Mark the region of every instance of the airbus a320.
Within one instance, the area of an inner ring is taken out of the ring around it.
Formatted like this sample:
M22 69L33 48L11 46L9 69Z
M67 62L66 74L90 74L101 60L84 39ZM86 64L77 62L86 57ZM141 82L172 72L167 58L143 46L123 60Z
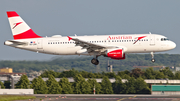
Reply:
M14 40L8 40L4 42L5 45L13 47L40 53L59 55L86 55L93 56L93 58L91 61L92 64L97 65L99 64L98 57L102 55L103 56L108 57L112 59L120 60L125 59L125 55L128 53L151 53L152 58L151 62L155 62L155 61L153 53L155 52L159 52L166 51L176 48L176 44L172 41L171 41L166 37L162 35L147 33L149 34L135 34L113 35L104 35L82 36L68 36L64 37L60 35L55 35L51 37L43 37L36 34L26 23L15 11L7 11L7 14L12 32Z

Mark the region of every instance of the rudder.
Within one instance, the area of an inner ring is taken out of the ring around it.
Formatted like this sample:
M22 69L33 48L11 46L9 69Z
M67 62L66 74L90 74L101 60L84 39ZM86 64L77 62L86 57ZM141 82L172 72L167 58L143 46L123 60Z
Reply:
M8 21L9 19L10 26L13 36L15 40L20 39L37 38L41 38L41 36L39 36L35 33L34 32L26 23L15 11L7 11Z

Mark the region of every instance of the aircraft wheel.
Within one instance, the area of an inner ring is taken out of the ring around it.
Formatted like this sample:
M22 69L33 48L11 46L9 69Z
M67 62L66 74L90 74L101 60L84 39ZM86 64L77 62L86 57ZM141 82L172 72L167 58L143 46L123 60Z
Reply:
M99 64L99 61L97 59L93 58L91 61L92 64L97 65Z
M155 60L155 59L151 59L151 60L154 64Z

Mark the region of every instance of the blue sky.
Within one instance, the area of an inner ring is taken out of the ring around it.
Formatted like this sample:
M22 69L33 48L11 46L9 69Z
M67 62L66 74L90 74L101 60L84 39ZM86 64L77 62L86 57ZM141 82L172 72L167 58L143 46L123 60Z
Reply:
M13 39L6 13L6 11L16 11L37 34L41 36L45 36L60 35L65 36L77 34L78 35L92 35L115 34L135 34L152 33L164 35L177 44L177 47L173 50L162 53L179 54L180 52L178 51L180 48L178 43L180 42L179 38L180 36L180 0L10 0L0 0L0 29L1 33L0 42L0 60L50 60L54 55L43 54L17 49L3 45L5 40Z

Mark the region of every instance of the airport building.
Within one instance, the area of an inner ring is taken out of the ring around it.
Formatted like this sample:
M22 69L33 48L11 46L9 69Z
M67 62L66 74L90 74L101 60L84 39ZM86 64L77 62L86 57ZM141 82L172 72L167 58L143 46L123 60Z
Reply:
M9 94L21 94L19 95L26 94L34 94L34 89L1 89L0 92L0 96L2 94L6 94L4 95Z
M180 67L176 67L175 70L176 71L180 71Z
M0 69L0 73L13 73L13 69L11 68L5 67L7 68L2 68Z
M152 85L151 88L151 94L154 95L179 95L180 93L180 85Z
M2 82L6 81L10 81L11 83L11 88L14 89L14 83L15 85L18 81L14 79L18 78L19 80L22 75L26 75L26 73L13 73L13 69L8 67L4 68L0 68L0 81L4 81Z

